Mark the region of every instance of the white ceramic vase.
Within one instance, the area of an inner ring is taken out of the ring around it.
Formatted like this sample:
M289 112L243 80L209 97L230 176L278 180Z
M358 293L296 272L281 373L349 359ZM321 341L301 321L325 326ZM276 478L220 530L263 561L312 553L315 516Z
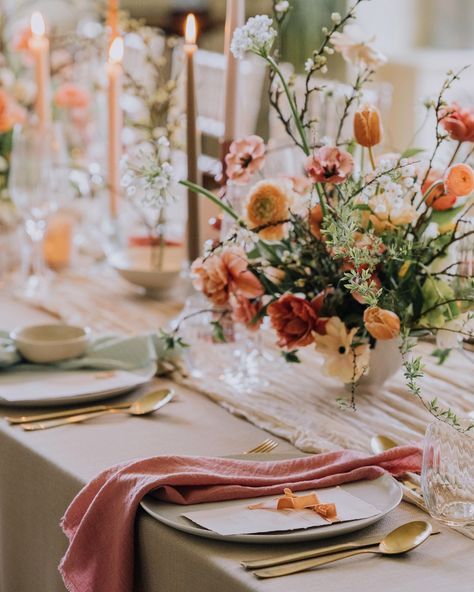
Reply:
M370 350L370 354L369 371L358 381L358 385L366 387L380 387L402 367L403 361L399 348L401 344L401 337L388 340L377 340L374 348Z

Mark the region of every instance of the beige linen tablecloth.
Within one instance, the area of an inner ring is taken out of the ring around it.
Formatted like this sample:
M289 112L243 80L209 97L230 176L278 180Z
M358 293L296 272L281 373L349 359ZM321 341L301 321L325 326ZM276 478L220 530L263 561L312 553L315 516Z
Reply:
M27 433L0 421L0 592L65 592L57 571L57 564L66 547L66 540L59 528L59 520L69 502L79 489L99 471L115 463L156 454L205 454L222 455L239 453L262 440L267 434L253 425L233 415L195 391L184 386L177 386L178 399L153 417L133 418L118 415L94 420L84 425L68 426L44 432ZM136 525L136 584L134 590L140 592L283 592L323 590L333 592L353 591L416 592L424 587L434 592L471 592L474 588L473 541L443 527L442 533L408 556L390 559L373 558L351 559L332 567L271 581L259 581L239 567L239 559L261 557L289 549L278 546L255 546L208 541L180 533L162 525L140 510ZM18 303L8 295L0 292L0 327L8 329L14 325L45 320L45 315ZM403 504L371 530L383 532L409 519L427 517L412 507ZM152 318L146 312L137 322L137 329L151 328L170 312L166 310ZM280 452L295 450L288 442L281 441ZM311 548L311 544L292 546L292 550ZM108 325L98 310L96 316Z

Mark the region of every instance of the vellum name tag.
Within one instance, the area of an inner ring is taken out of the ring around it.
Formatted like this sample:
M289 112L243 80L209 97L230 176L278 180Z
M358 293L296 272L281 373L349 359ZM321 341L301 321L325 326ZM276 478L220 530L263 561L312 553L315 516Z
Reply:
M328 522L311 509L293 510L276 510L276 501L273 501L274 508L249 509L249 505L255 502L270 502L277 496L270 496L252 500L242 501L242 505L232 506L223 502L223 506L217 509L196 511L184 513L183 516L202 527L222 535L246 534L296 530L320 526L329 526ZM363 519L379 514L379 510L374 506L351 494L339 487L317 490L317 495L321 503L336 503L339 522ZM299 494L311 492L296 492Z

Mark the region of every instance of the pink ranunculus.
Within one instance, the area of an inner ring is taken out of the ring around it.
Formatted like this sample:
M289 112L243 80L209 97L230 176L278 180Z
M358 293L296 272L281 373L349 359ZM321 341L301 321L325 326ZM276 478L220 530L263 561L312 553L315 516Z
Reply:
M262 138L256 135L251 135L242 139L233 141L230 146L229 151L225 158L227 176L230 180L240 184L245 184L249 182L253 174L259 171L263 168L265 161L265 144Z
M192 265L191 270L195 277L194 284L197 290L202 291L214 304L222 306L228 303L230 293L239 294L247 298L255 298L263 294L263 289L259 280L248 268L248 261L244 250L239 247L232 247L225 250L220 255L214 254L204 259L199 257Z
M353 168L354 162L352 156L347 152L336 147L324 146L313 153L313 155L308 156L305 162L305 169L312 181L316 183L325 182L336 184L346 181Z
M313 333L316 329L318 325L318 316L312 303L302 297L289 293L285 293L276 301L270 304L267 309L272 325L278 336L278 346L291 350L311 344L314 340Z
M261 303L258 301L249 299L238 293L231 295L230 301L232 309L232 317L234 321L245 325L248 330L257 331L262 323L263 319L261 318L254 322L253 321L261 308Z
M54 101L57 106L61 108L72 109L84 109L88 107L90 100L90 96L87 90L73 83L63 83L56 91L54 97Z
M454 102L442 110L440 114L440 121L442 126L448 133L451 138L460 142L474 142L474 107L463 109L458 103Z

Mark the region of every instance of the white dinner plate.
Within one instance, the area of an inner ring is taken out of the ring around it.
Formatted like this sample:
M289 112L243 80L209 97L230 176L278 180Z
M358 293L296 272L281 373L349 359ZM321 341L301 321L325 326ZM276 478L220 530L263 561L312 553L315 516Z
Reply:
M0 371L0 405L11 406L46 406L65 405L92 401L110 398L133 389L148 382L156 372L156 365L152 362L141 368L133 371L115 370L62 370L46 367L31 371L16 368Z
M374 506L379 510L378 514L364 519L338 523L294 531L257 534L222 535L199 526L181 515L184 513L206 509L210 510L225 507L239 506L269 499L274 499L274 496L269 496L244 500L240 499L227 501L196 504L186 506L162 502L150 496L146 496L141 503L142 508L149 514L161 523L181 531L202 537L207 538L236 542L268 544L300 542L328 538L345 534L362 529L378 521L384 516L398 506L402 498L402 491L399 483L387 473L379 478L371 481L366 480L342 485L341 488ZM299 455L257 454L232 457L263 461L293 458Z

